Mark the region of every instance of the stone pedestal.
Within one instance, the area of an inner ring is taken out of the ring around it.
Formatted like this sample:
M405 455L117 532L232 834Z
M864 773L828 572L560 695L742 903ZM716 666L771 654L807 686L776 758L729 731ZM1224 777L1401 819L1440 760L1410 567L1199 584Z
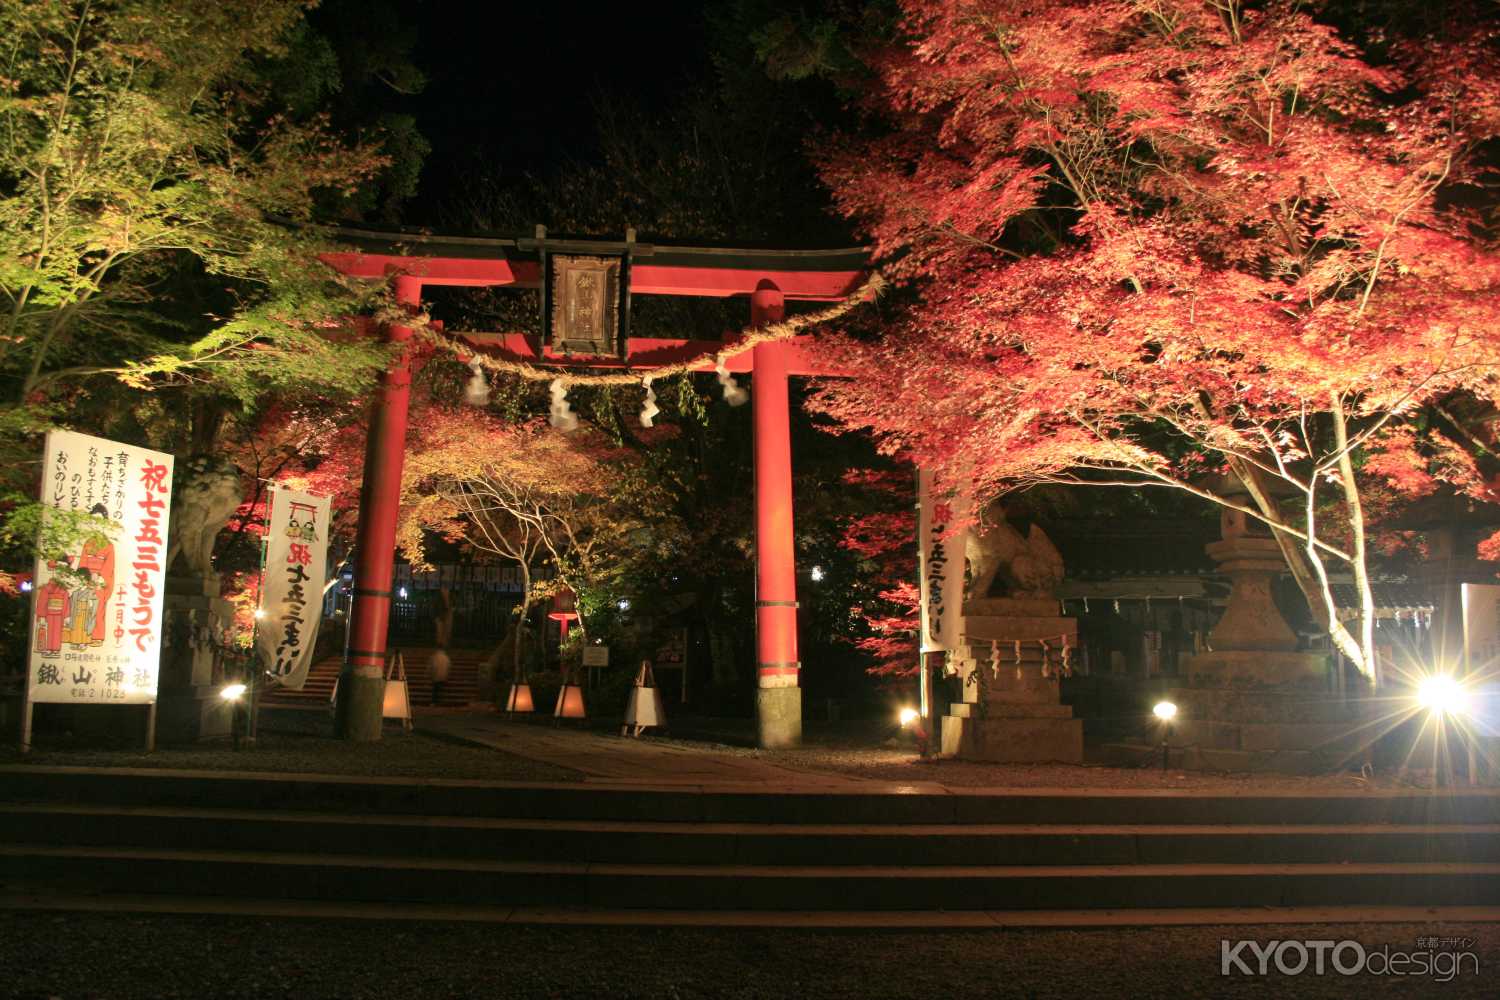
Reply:
M368 664L346 664L338 679L338 697L335 708L335 733L341 738L355 742L377 742L382 738L384 693L386 682L379 667Z
M1274 539L1249 533L1243 515L1229 510L1221 520L1224 538L1205 547L1232 583L1226 611L1209 636L1210 650L1184 659L1178 683L1164 692L1164 697L1179 707L1168 737L1173 765L1211 770L1316 773L1332 770L1354 758L1376 734L1363 724L1353 703L1332 696L1327 655L1296 651L1297 639L1274 604L1270 582L1286 568L1282 554Z
M1083 762L1083 721L1073 718L1072 708L1061 703L1058 671L1061 665L1060 636L1067 635L1069 645L1077 652L1076 620L1058 615L1058 603L1055 599L989 598L965 603L964 647L950 654L950 663L957 668L962 682L963 701L951 704L942 725L943 756L1001 762ZM1043 676L1043 650L1035 640L1050 636L1049 676ZM1023 640L1019 665L1014 642Z
M233 605L220 597L217 577L168 577L164 605L164 627L158 695L157 742L188 742L230 736L233 708L218 695L224 682L216 638L233 622Z
M768 688L758 688L756 694L757 746L764 749L778 749L798 747L801 743L802 733L802 688L793 686Z
M1271 685L1240 684L1233 674L1214 684L1202 673L1194 684L1169 689L1165 695L1179 710L1168 742L1174 747L1173 758L1182 767L1231 771L1269 771L1289 773L1319 773L1333 770L1362 757L1365 747L1382 731L1363 718L1356 704L1329 695L1324 680L1324 657L1308 654L1280 654L1301 661L1303 668L1316 673L1316 683ZM1237 654L1209 654L1205 660Z

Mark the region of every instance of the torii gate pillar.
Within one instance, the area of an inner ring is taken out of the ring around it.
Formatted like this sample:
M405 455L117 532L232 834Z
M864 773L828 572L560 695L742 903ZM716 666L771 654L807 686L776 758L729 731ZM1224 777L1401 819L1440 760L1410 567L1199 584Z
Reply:
M355 545L355 575L348 650L339 681L335 726L338 735L353 741L375 741L381 738L384 685L384 668L394 566L395 537L407 423L411 372L407 351L402 347L380 378L379 393L368 418L366 451ZM420 305L421 280L400 274L392 280L398 305L414 309ZM384 330L386 342L403 345L413 337L412 327L391 323Z
M757 739L761 748L780 748L800 745L802 728L797 641L797 612L787 364L785 343L771 342L753 348L753 406L756 513ZM772 282L763 279L751 296L751 326L758 327L782 320L785 296Z

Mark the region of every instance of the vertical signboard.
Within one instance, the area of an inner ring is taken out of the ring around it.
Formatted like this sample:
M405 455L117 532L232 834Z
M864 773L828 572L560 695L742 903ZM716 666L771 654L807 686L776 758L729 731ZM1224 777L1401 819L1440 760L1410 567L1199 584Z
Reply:
M34 703L153 705L157 696L174 458L164 453L69 431L53 430L46 435L41 501L57 510L88 519L80 537L64 551L41 552L36 560L23 744L29 741L30 706Z
M965 578L965 532L952 533L952 526L967 519L966 497L954 485L953 480L927 468L918 472L919 512L918 521L921 625L921 653L948 651L958 648L962 641L962 606Z
M262 615L256 630L256 657L272 682L299 691L305 683L311 662L323 608L323 591L326 576L330 498L278 487L272 491L266 538L266 554L260 604Z
M1466 672L1487 673L1493 670L1496 663L1500 661L1500 585L1463 583L1461 587L1461 600L1463 619L1463 648Z

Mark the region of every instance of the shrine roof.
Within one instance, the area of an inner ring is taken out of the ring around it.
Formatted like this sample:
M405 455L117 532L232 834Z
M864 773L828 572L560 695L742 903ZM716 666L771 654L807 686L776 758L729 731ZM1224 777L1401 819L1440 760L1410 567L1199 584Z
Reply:
M1217 525L1211 523L1115 519L1106 520L1061 518L1047 520L1043 525L1063 559L1067 577L1077 580L1108 580L1121 578L1207 576L1215 573L1217 564L1204 552L1204 546L1218 538Z
M631 293L722 297L752 292L761 280L771 280L789 300L834 301L849 295L864 279L869 268L868 251L862 247L814 250L675 245L548 236L543 239L451 235L411 229L380 231L343 227L324 227L321 231L352 249L322 254L322 259L341 273L360 278L384 278L394 273L410 274L431 285L538 287L542 246L548 254L617 255L630 250Z
M1436 604L1436 595L1432 587L1420 583L1404 581L1374 581L1371 586L1375 609L1380 617L1391 617L1396 611L1434 611ZM1353 583L1330 583L1330 590L1337 606L1342 610L1358 610L1361 606L1359 591Z

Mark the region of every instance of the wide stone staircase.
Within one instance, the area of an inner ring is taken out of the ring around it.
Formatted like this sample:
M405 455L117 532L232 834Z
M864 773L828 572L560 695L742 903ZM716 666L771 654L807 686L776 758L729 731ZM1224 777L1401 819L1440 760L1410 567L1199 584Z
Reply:
M778 793L760 788L661 788L619 785L502 784L468 781L0 767L0 906L551 922L814 923L884 926L1372 919L1376 917L1500 919L1500 796L1492 792L1333 795L906 791L884 787Z
M262 695L261 705L272 707L328 707L342 664L342 655L334 655L313 663L303 689L271 688ZM449 649L451 669L438 701L439 706L464 707L478 701L478 668L488 654L483 649ZM415 647L401 649L409 681L411 698L414 705L431 705L430 659L435 647Z

